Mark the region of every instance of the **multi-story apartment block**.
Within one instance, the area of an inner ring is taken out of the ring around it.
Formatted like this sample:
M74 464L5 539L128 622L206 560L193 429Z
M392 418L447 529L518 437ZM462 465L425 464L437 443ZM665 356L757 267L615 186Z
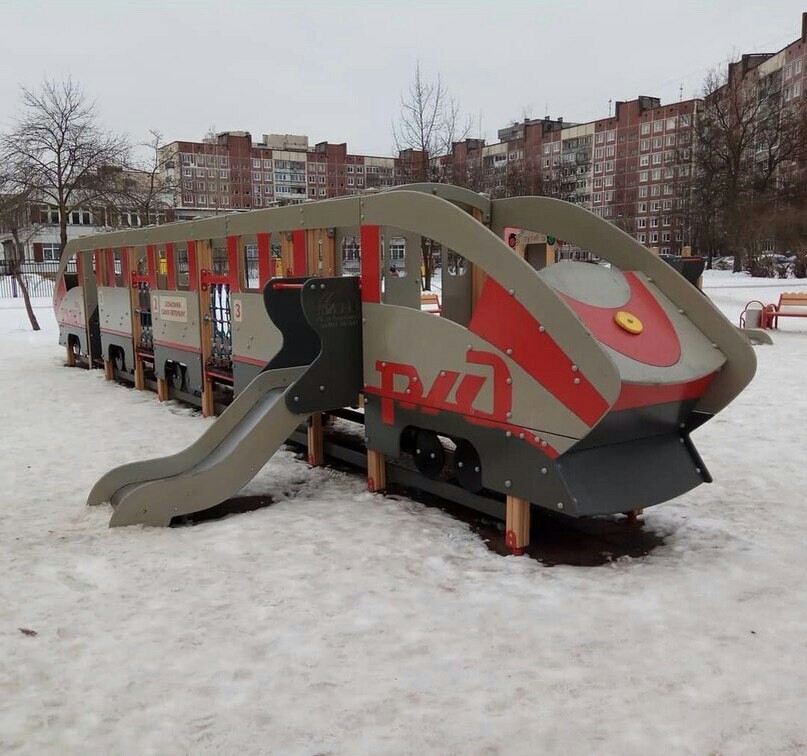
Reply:
M180 219L234 210L248 210L280 204L358 194L369 188L386 188L412 180L425 162L421 153L411 150L402 151L398 157L378 157L350 154L345 143L337 144L322 142L310 147L307 135L263 135L261 142L253 143L250 133L230 131L199 142L175 141L162 148L168 183L175 187L175 215Z

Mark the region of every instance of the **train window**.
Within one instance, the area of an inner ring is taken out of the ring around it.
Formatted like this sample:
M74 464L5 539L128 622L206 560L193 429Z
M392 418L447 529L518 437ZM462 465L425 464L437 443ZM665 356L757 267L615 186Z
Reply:
M168 265L167 252L165 246L159 246L157 249L157 288L163 290L168 289Z
M398 236L391 238L389 244L389 270L391 275L395 277L406 277L406 238Z
M73 255L67 262L63 276L66 290L69 290L79 285L77 256Z
M177 290L181 290L185 291L189 290L189 257L188 246L186 242L182 242L175 245L175 255L174 253L176 285Z
M452 250L448 249L447 252L447 271L449 275L456 276L461 276L466 274L469 266L465 258Z
M125 250L120 248L113 251L113 258L114 286L117 287L125 287L125 271L126 259Z
M360 261L361 255L359 239L355 236L345 236L342 240L341 248L342 276L357 276L360 272Z
M212 273L215 275L225 275L229 274L229 263L227 245L226 240L221 239L217 240L211 240L212 248Z
M260 287L258 252L258 244L254 241L249 241L241 240L241 254L243 277L242 284L245 290L258 290Z

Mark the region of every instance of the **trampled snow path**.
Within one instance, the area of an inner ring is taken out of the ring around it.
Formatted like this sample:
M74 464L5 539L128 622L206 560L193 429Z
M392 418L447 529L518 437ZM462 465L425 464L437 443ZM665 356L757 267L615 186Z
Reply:
M697 432L696 441L717 482L648 512L645 526L665 536L665 543L646 557L594 568L546 567L533 560L495 556L461 522L412 502L368 495L359 479L306 465L281 452L249 487L277 499L271 508L177 529L107 529L109 510L84 508L86 493L100 473L127 460L173 451L193 440L208 423L184 407L160 406L152 395L105 383L100 373L65 369L46 302L38 310L47 330L31 334L16 303L0 302L2 421L0 552L0 753L277 753L281 754L430 753L803 753L807 748L807 552L805 546L807 321L786 322L773 347L758 348L758 378L730 409ZM722 288L720 276L708 277L709 291L733 319L753 289ZM778 291L767 287L763 299L777 299Z

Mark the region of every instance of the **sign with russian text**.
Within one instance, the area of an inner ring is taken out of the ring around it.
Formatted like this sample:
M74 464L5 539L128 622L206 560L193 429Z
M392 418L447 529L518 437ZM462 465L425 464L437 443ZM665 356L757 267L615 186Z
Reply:
M186 297L170 296L159 296L159 319L163 321L188 323L187 301Z

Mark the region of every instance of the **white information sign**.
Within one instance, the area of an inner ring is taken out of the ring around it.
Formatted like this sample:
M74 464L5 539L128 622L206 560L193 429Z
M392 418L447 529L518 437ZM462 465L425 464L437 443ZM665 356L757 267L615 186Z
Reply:
M154 298L159 300L159 306L156 311L160 320L167 321L188 323L188 312L187 308L188 302L187 298L179 296L160 296Z

